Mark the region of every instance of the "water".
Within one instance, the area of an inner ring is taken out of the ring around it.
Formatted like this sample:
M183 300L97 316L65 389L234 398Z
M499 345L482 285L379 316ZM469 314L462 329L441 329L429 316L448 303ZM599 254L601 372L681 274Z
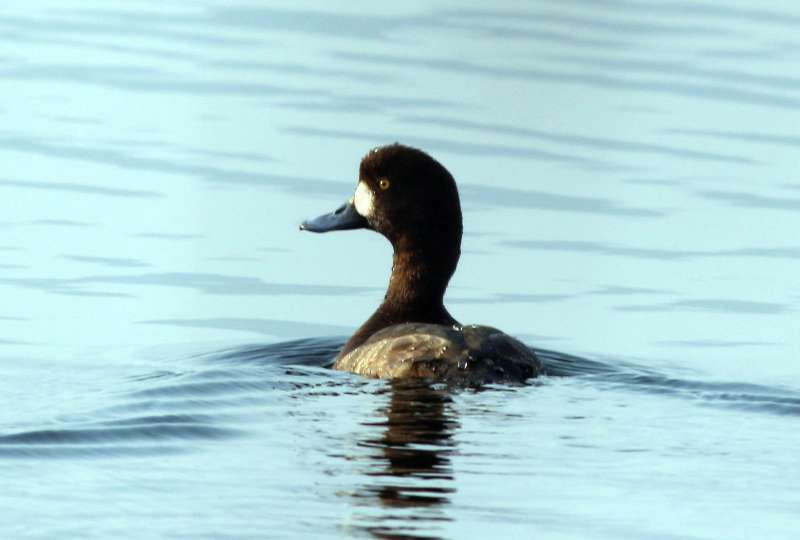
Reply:
M800 142L800 10L791 2L640 2L628 0L484 3L406 2L401 4L219 1L174 6L159 2L39 2L6 5L0 20L0 344L0 538L266 538L305 537L451 538L486 537L709 539L794 538L800 526L796 424L800 410L797 327L800 187L796 155ZM442 161L460 182L466 234L462 260L447 296L448 309L462 322L492 324L522 338L544 357L550 374L527 386L462 389L367 380L326 368L337 349L378 303L386 283L390 251L384 240L367 232L312 235L296 230L301 220L335 208L353 192L359 160L369 147L397 140L421 147Z

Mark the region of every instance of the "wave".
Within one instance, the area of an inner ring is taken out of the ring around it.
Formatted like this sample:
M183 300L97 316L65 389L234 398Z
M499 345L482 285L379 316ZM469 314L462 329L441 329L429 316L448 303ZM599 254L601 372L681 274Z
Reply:
M384 392L397 386L329 370L336 353L345 341L341 338L311 338L265 345L255 344L215 351L189 357L178 363L183 370L162 370L129 378L103 398L105 406L84 413L61 416L50 425L31 426L31 429L0 433L0 458L48 458L141 457L191 451L203 443L245 436L253 426L253 413L293 398L298 399L297 406L302 407L302 398L314 393ZM800 415L800 392L792 388L728 381L708 381L676 377L636 364L590 359L545 349L533 349L545 364L546 374L529 385L501 388L513 392L537 391L538 386L566 378L606 389L662 395L695 402L699 405L780 415ZM447 392L499 390L496 384L486 388L472 389L447 388Z

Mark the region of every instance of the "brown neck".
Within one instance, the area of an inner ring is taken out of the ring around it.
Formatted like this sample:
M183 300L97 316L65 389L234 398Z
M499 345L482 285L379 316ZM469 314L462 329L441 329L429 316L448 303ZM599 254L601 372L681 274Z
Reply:
M406 242L401 239L393 243L394 247L393 264L387 292L382 303L375 312L356 332L345 345L339 356L343 356L360 345L376 332L391 325L412 322L449 325L458 324L444 307L443 299L448 283L456 268L460 253L459 241L448 246L448 242Z

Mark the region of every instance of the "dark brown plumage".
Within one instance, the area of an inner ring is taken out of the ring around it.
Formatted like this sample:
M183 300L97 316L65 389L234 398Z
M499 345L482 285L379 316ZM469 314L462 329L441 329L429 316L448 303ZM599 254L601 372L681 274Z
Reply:
M443 300L445 291L459 261L462 230L462 218L458 193L454 179L442 165L422 151L397 144L370 151L363 159L360 168L360 179L373 189L375 214L367 218L370 227L387 238L394 248L392 271L384 301L376 311L348 341L341 352L340 357L357 347L377 331L395 324L410 322L451 325L457 322L444 307ZM382 179L390 179L391 187L382 191L377 183Z
M361 161L359 183L355 197L335 212L303 223L300 228L318 232L357 228L369 228L385 236L394 248L392 271L387 291L382 304L347 342L338 356L334 367L374 377L426 377L474 382L481 380L523 380L537 375L542 368L535 355L520 342L494 328L477 326L462 327L449 313L443 303L444 293L459 261L462 232L462 217L458 193L454 178L439 162L420 150L397 144L372 149Z

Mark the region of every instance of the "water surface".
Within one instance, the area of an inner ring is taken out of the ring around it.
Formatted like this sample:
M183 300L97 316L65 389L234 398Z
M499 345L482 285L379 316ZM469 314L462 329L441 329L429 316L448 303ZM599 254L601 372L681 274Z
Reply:
M5 406L0 409L0 536L11 538L257 538L362 536L384 538L505 537L703 539L793 538L800 527L796 427L800 407L797 328L800 189L796 156L800 141L800 10L791 2L643 2L626 0L486 3L410 2L392 4L240 1L175 6L157 2L36 2L8 5L0 17L0 384ZM518 336L544 356L550 374L526 386L465 389L366 380L326 368L338 348L381 299L390 263L389 244L367 231L314 236L297 231L300 220L334 208L353 193L359 159L370 147L396 141L419 146L443 161L459 182L465 221L464 254L447 296L448 309L462 322L491 324Z

